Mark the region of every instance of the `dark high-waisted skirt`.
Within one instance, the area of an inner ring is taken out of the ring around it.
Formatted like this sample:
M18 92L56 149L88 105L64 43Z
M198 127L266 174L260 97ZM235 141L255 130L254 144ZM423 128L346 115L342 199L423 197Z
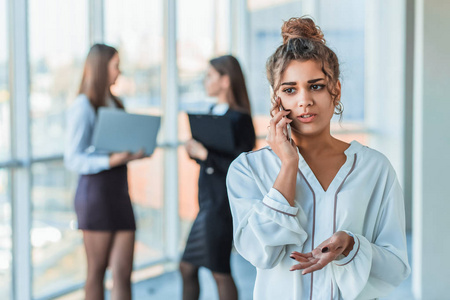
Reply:
M84 230L112 231L125 230L135 230L136 228L134 215L128 191L127 170L127 166L120 166L112 169L103 171L97 174L85 175L81 175L79 181L75 197L75 209L78 221L78 228Z

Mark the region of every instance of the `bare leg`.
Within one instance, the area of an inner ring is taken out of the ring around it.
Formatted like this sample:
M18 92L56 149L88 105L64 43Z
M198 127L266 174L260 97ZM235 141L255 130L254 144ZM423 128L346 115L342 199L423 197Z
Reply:
M199 268L196 266L187 262L181 261L180 264L180 271L182 276L183 282L183 300L198 300L200 293L200 287L199 283L198 272Z
M110 265L112 272L113 282L113 286L111 294L111 300L131 300L131 275L133 267L133 261L135 237L135 231L119 231L115 233L112 245L110 260Z
M95 231L83 230L83 235L85 248L87 259L87 277L85 287L85 300L100 300L104 299L104 277L108 262L113 236L113 232L105 231Z
M217 284L219 297L220 300L237 300L238 298L238 294L236 286L231 274L213 272L213 276Z

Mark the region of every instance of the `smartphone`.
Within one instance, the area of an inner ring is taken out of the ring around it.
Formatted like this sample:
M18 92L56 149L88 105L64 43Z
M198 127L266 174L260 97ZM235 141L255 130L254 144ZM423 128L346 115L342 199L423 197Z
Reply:
M283 130L288 140L291 141L291 128L290 124L287 124L286 129L286 131ZM285 111L285 110L281 103L280 103L279 107L279 111ZM283 117L286 118L286 116Z

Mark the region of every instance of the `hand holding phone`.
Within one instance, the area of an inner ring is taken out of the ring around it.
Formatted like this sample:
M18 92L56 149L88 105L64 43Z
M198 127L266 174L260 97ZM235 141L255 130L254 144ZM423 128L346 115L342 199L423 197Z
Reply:
M291 141L291 128L290 124L287 124L286 126L286 130L283 130L283 132L286 136L290 143ZM279 107L279 111L285 111L284 107L282 105L280 100ZM286 118L286 116L283 117Z

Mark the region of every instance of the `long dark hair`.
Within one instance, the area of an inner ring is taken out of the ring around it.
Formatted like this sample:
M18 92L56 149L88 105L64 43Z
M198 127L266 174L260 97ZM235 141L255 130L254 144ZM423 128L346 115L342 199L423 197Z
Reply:
M225 55L210 60L211 66L221 75L228 75L230 82L230 92L227 98L230 108L246 113L251 115L251 109L244 76L239 63L237 59L230 55Z
M101 106L106 106L106 97L110 96L119 108L123 109L124 107L120 100L109 92L107 96L108 82L108 64L114 55L119 52L113 47L102 44L94 44L91 48L88 54L85 62L83 74L79 90L79 94L85 94L96 111Z

